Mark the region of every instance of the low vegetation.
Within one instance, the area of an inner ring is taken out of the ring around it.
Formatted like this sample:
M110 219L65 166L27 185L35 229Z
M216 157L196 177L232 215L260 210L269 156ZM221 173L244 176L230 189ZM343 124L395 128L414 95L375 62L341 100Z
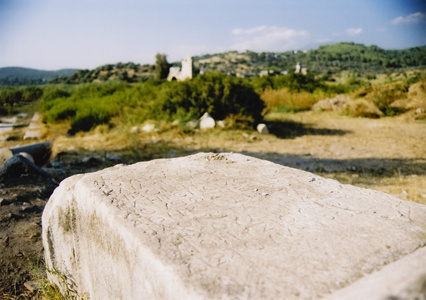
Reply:
M63 86L47 86L40 107L44 112L48 123L64 120L71 120L70 135L80 131L87 131L98 125L118 123L122 125L131 125L140 124L148 120L185 122L194 119L198 119L203 113L207 112L217 119L232 119L238 123L243 123L247 126L252 126L257 122L261 121L264 104L257 93L246 82L233 77L217 74L208 74L197 77L193 81L171 82L156 80L150 80L144 83L130 85L124 82L113 82L101 84L85 84L71 87Z
M99 125L105 124L109 126L135 126L150 120L182 124L190 120L199 119L206 111L217 120L227 120L230 126L252 128L263 119L264 115L269 112L296 112L310 110L315 103L322 99L334 97L339 94L347 94L354 100L348 104L344 113L357 117L368 117L391 116L400 114L412 109L419 109L421 118L425 111L424 89L426 79L421 70L404 73L396 73L373 79L346 73L332 81L323 77L315 77L311 72L305 75L298 73L264 77L242 78L216 73L209 73L197 76L192 80L172 83L162 79L148 79L144 82L132 83L118 80L98 83L68 84L51 84L44 86L0 87L0 115L7 115L20 111L19 106L32 102L39 102L47 123L70 121L69 135L81 131L88 131Z

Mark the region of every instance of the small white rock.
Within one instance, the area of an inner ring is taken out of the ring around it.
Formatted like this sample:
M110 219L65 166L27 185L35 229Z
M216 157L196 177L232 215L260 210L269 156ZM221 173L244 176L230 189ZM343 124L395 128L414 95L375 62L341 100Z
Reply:
M225 121L224 120L220 120L216 122L217 126L223 128L227 127L226 126Z
M199 122L200 129L207 129L214 128L215 126L215 120L206 112L200 119L200 124Z
M153 124L147 124L143 126L141 130L145 132L151 132L155 129L155 125Z
M186 127L191 128L189 129L194 129L198 127L199 123L197 120L191 120L187 122L186 123Z
M267 126L265 126L267 125L263 123L259 123L257 126L257 130L260 134L264 135L265 134L269 134L269 130Z
M141 129L137 126L133 126L130 130L131 133L138 133L140 130Z

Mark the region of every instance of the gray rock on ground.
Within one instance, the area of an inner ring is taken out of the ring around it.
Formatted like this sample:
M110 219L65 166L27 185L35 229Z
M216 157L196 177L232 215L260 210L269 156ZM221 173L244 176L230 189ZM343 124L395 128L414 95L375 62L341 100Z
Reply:
M35 165L33 161L23 155L19 154L15 154L4 162L0 169L0 183L4 184L9 186L31 181L33 182L38 181L46 181L50 183L52 180L51 176L44 170Z
M51 154L52 142L43 142L39 143L35 143L12 147L10 150L15 156L15 154L24 153L28 153L32 157L34 161L37 165L41 166L46 163L49 159Z
M317 299L323 297L334 299L355 299L354 294L361 286L367 299L383 299L382 297L399 297L407 293L422 293L416 284L426 277L424 248L426 241L426 206L401 200L383 193L347 185L306 172L239 154L211 154L201 153L192 156L143 162L129 166L118 166L90 174L73 176L64 180L51 197L43 213L43 241L47 266L56 272L48 273L49 279L64 290L74 289L81 297L88 296L92 299ZM378 278L400 283L398 289L386 290L386 284L377 284ZM366 292L372 283L378 292L370 294ZM62 275L68 279L65 285Z

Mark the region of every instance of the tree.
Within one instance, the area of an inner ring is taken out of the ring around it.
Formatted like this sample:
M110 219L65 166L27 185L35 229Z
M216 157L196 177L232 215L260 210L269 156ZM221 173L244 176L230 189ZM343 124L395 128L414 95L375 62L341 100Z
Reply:
M155 77L158 79L163 79L167 78L169 71L170 66L168 62L167 61L166 56L167 55L158 53L156 54L155 73Z

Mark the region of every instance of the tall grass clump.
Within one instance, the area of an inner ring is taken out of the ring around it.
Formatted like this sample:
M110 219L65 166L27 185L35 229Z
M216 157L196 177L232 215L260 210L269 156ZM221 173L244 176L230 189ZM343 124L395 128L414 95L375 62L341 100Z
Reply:
M398 82L400 83L394 83L378 85L373 85L369 93L365 97L365 99L373 103L384 115L389 116L393 116L398 114L404 111L395 105L396 101L405 101L407 98L408 89L408 85L404 83Z

